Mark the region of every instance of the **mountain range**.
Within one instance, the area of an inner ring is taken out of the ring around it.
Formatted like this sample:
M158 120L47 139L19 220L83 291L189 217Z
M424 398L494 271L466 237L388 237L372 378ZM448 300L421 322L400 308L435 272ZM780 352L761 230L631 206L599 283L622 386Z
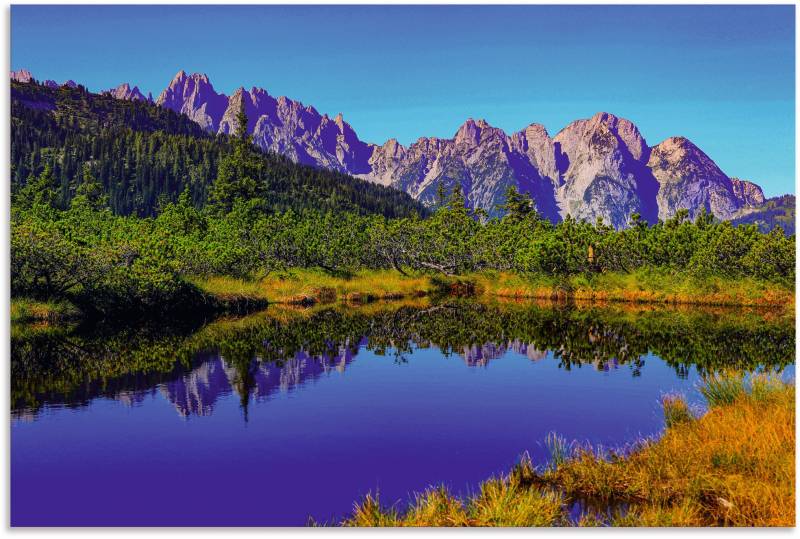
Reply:
M567 216L594 221L601 219L619 229L626 226L635 212L651 223L671 217L681 208L687 209L692 219L704 209L721 219L735 219L758 210L766 201L762 189L754 182L727 176L708 155L686 138L675 135L651 147L633 122L606 112L572 122L552 137L543 125L534 123L511 135L483 120L467 119L450 139L424 136L406 147L393 138L380 145L360 140L352 126L339 114L333 118L289 97L274 97L262 88L238 89L230 96L217 92L205 74L188 74L181 69L155 100L155 104L187 116L208 132L229 134L236 130L235 117L243 101L248 118L248 130L257 146L286 156L298 163L345 173L364 180L402 190L429 207L435 203L440 183L448 191L460 184L470 208L483 208L492 216L501 214L505 191L510 185L532 196L540 213L556 223ZM120 99L154 101L126 82L105 92ZM12 78L31 80L30 72L12 72Z

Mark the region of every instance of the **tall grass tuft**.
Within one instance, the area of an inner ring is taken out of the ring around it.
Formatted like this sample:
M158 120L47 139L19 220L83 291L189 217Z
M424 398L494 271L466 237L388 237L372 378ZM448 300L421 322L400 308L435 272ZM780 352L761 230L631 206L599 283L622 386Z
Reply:
M356 503L351 518L343 523L347 526L372 527L399 526L398 512L393 508L384 508L380 502L379 495L372 496L369 492L360 503Z
M664 414L666 427L671 428L677 425L692 421L694 417L685 399L682 395L674 394L667 394L662 396L661 401L662 407Z
M545 438L544 443L550 455L549 466L551 469L555 469L566 461L570 456L572 445L567 443L566 439L554 432L550 432Z
M745 375L741 373L719 373L705 376L699 388L700 391L707 401L710 407L723 406L732 404L746 393Z

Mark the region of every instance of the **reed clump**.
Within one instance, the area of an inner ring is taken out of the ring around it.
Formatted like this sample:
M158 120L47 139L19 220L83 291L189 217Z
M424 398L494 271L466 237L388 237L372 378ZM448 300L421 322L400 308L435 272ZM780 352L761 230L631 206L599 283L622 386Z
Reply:
M694 416L688 404L682 395L672 394L667 394L662 397L661 402L664 414L666 428L670 428L680 424L692 421Z

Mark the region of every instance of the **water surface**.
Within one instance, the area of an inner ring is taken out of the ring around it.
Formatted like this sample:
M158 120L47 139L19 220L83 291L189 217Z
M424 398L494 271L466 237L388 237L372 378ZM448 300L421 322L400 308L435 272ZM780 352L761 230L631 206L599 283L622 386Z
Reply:
M467 494L490 475L505 472L527 451L536 464L547 462L543 438L552 431L570 440L617 448L664 430L659 398L665 392L684 392L695 406L703 406L695 386L702 373L725 367L793 372L794 322L741 312L544 308L528 305L488 305L462 301L443 304L399 304L356 308L324 307L302 312L275 308L241 320L223 320L198 329L168 333L132 327L100 336L70 330L12 331L11 525L281 526L340 521L363 494L379 492L382 502L404 504L411 493L442 482L455 493Z

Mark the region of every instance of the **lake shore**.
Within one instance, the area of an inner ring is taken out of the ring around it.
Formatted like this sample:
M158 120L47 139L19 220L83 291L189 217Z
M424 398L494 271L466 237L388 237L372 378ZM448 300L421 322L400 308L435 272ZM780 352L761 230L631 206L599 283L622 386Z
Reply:
M608 304L768 308L784 315L793 313L795 298L794 289L781 284L750 278L733 279L719 276L704 277L653 270L642 270L628 274L614 273L584 274L568 276L528 275L491 271L454 276L422 274L404 274L396 270L365 270L346 275L334 275L320 269L293 269L286 272L272 274L260 279L244 279L226 276L186 277L192 291L192 312L208 311L209 315L242 315L264 309L270 304L306 306L338 302L364 304L379 301L460 295L511 301L533 301L598 305ZM55 323L81 319L88 316L68 301L46 302L15 296L11 301L11 320L16 323L33 322ZM180 312L182 304L165 305L166 311Z
M732 279L716 276L700 278L695 276L654 271L640 271L628 274L608 273L560 277L544 275L525 276L501 272L483 272L454 277L424 275L404 275L395 270L363 271L347 276L333 276L320 270L302 269L269 276L259 280L246 280L227 277L190 278L191 282L201 290L214 297L227 299L240 298L262 299L272 303L295 304L310 304L337 301L362 302L439 294L462 294L505 298L671 304L684 305L737 306L765 306L792 309L794 302L793 288L754 279Z
M526 458L506 476L485 481L475 496L464 500L452 496L443 486L417 495L405 513L381 505L379 498L368 495L357 505L353 515L342 523L346 526L649 526L769 526L790 527L795 525L795 386L777 379L758 376L747 382L740 375L708 379L702 390L710 409L698 418L681 396L665 396L663 402L667 428L661 439L640 441L631 451L605 452L588 448L574 448L555 435L545 440L551 454L550 467L538 470ZM578 511L568 515L579 501Z

